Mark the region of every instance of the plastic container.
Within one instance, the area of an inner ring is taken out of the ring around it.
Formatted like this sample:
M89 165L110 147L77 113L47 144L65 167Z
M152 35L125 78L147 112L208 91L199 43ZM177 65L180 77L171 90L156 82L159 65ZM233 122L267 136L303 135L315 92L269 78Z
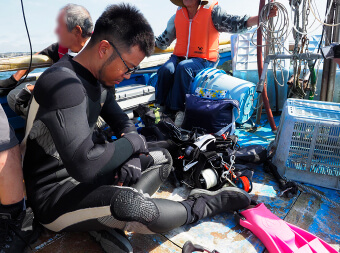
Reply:
M257 47L255 44L257 44L257 39L256 32L253 37L254 29L248 32L231 36L231 44L232 64L233 76L239 78L246 80L253 83L257 84L259 80L257 62ZM276 72L277 80L280 84L278 87L278 108L276 108L276 96L273 70L273 65L272 63L269 65L267 77L267 92L270 104L272 110L282 110L288 94L288 89L287 82L289 78L289 72L290 60L281 60L280 63L281 67L278 66ZM288 40L287 40L282 41L287 49L289 47ZM267 44L263 39L263 45ZM264 52L264 46L263 48L263 54ZM253 45L252 41L255 43Z
M340 190L340 105L336 103L316 101L293 99L287 99L284 110L281 118L277 136L274 143L276 150L275 154L273 158L273 162L277 167L280 174L289 179L303 182L334 189Z
M241 124L246 122L250 118L253 113L254 109L253 103L257 96L256 89L255 91L256 85L255 84L244 80L227 75L223 70L208 68L201 71L196 77L190 87L190 93L195 94L201 97L214 100L225 99L231 99L238 100L240 105L239 114L236 109L234 112L236 122Z

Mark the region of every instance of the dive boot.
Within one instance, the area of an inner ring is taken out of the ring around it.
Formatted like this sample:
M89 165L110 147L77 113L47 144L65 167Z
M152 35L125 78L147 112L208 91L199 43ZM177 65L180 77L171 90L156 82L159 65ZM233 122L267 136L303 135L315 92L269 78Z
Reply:
M42 230L41 226L35 223L33 219L34 218L32 210L29 208L21 212L18 217L14 218L11 217L11 214L7 213L0 213L0 253L14 253L23 252L26 247L33 243L38 239L40 235Z
M251 201L249 194L243 190L235 187L225 187L221 189L216 191L212 191L201 189L195 189L190 192L188 199L182 202L181 203L185 206L188 211L188 217L187 224L192 223L204 218L214 216L220 213L227 212L232 212L238 210L243 209L249 206Z

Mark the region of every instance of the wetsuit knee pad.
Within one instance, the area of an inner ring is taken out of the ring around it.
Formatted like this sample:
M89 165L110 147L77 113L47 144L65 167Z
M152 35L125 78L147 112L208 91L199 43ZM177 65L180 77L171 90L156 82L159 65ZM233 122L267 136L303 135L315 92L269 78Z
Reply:
M110 209L113 217L121 221L127 221L125 222L135 221L143 224L147 226L157 220L159 216L159 211L156 205L152 199L145 196L134 189L126 187L118 188L111 200L111 205Z
M118 220L127 222L131 224L135 222L143 224L147 231L154 233L161 233L169 231L186 223L187 217L187 210L181 203L163 199L153 199L146 197L142 194L131 188L118 188L111 200L111 212L113 217ZM133 231L138 231L134 230L130 230Z

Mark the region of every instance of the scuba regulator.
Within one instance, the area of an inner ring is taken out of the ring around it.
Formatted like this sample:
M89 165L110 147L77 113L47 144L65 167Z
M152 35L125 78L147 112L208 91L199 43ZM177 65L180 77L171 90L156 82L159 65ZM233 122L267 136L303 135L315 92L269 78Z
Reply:
M183 171L187 173L190 169L190 173L189 180L193 183L182 182L194 188L199 188L215 190L227 186L232 186L240 188L248 192L252 191L252 182L248 177L243 175L239 176L235 173L234 161L235 157L233 155L231 158L230 164L226 163L222 158L223 152L226 152L226 147L236 147L237 138L234 143L231 137L224 136L221 141L221 137L217 137L208 133L208 135L204 135L197 138L196 142L183 144L181 148L181 154L179 159L183 160Z

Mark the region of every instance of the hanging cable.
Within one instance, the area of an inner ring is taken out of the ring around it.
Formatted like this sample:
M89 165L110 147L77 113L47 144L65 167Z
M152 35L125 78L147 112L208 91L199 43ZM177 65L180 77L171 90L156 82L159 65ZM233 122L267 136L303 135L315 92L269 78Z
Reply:
M308 1L309 8L312 13L314 17L313 23L307 28L305 32L300 31L295 25L293 22L292 26L293 30L298 33L302 35L307 35L312 33L318 30L322 25L326 24L325 21L322 22L321 19L319 12L316 6L316 4L313 5L313 1L309 0ZM325 20L327 19L325 18L329 15L331 8L332 4L328 7L326 8L326 12L324 20ZM316 21L318 21L320 24L312 30L310 30L315 22ZM297 10L293 8L292 7L291 13L295 12ZM327 24L330 26L335 26L337 25L331 24ZM319 17L316 16L315 9L318 14ZM300 13L299 15L301 15ZM338 25L340 25L339 23ZM332 1L333 3L333 0Z
M273 2L268 0L268 4L264 5L259 14L259 25L252 35L251 40L252 44L258 47L269 47L269 54L281 54L286 51L290 55L289 49L285 48L285 43L289 36L289 17L288 12L284 5L278 2ZM273 75L275 88L276 98L276 110L278 110L278 86L284 86L284 68L281 64L282 60L273 60ZM254 42L254 37L257 33L260 28L262 31L262 37L267 43L260 45ZM269 18L269 13L273 8L277 8L277 16L274 18ZM281 72L282 84L278 81L277 76L277 70ZM262 106L262 104L255 107L256 110Z
M27 24L24 9L23 0L21 0L21 4L22 12L23 17L25 26L28 39L30 48L30 62L29 67L26 73L24 78L20 80L16 86L18 86L23 83L26 79L28 75L31 70L33 57L33 54L31 40Z
M252 36L251 41L253 45L258 46L257 43L254 43L254 37L260 27L262 28L263 37L267 39L269 34L271 38L270 43L266 42L262 47L265 47L271 45L276 45L281 47L289 53L289 49L285 48L284 43L288 38L289 32L288 34L289 26L289 17L288 12L284 5L278 2L270 2L264 6L260 13L259 18L259 26L254 32ZM276 18L276 22L271 27L268 23L269 19L268 17L270 10L275 7L279 10Z
M263 37L266 41L266 44L262 46L268 46L271 54L282 54L286 50L290 54L289 49L286 48L284 44L288 38L289 34L289 17L288 12L284 5L278 2L270 2L264 6L264 7L261 11L259 17L259 25L262 29ZM283 68L281 64L281 60L274 60L273 65L273 71L275 70L274 76L273 74L275 84L282 87L285 84L279 82L277 78L276 71L276 66L281 72L281 77L284 82L284 75L283 71L284 67ZM275 7L278 9L278 14L275 23L273 19L271 23L268 18L270 10ZM253 35L253 38L256 31L257 33L257 29Z
M336 27L334 26L339 26L340 24L340 23L334 24L329 24L322 21L317 17L313 9L311 4L311 0L308 0L309 6L312 13L316 19L319 23L325 26ZM332 1L329 7L328 14L327 13L326 18L329 14L330 9L331 9L333 4L333 0Z

